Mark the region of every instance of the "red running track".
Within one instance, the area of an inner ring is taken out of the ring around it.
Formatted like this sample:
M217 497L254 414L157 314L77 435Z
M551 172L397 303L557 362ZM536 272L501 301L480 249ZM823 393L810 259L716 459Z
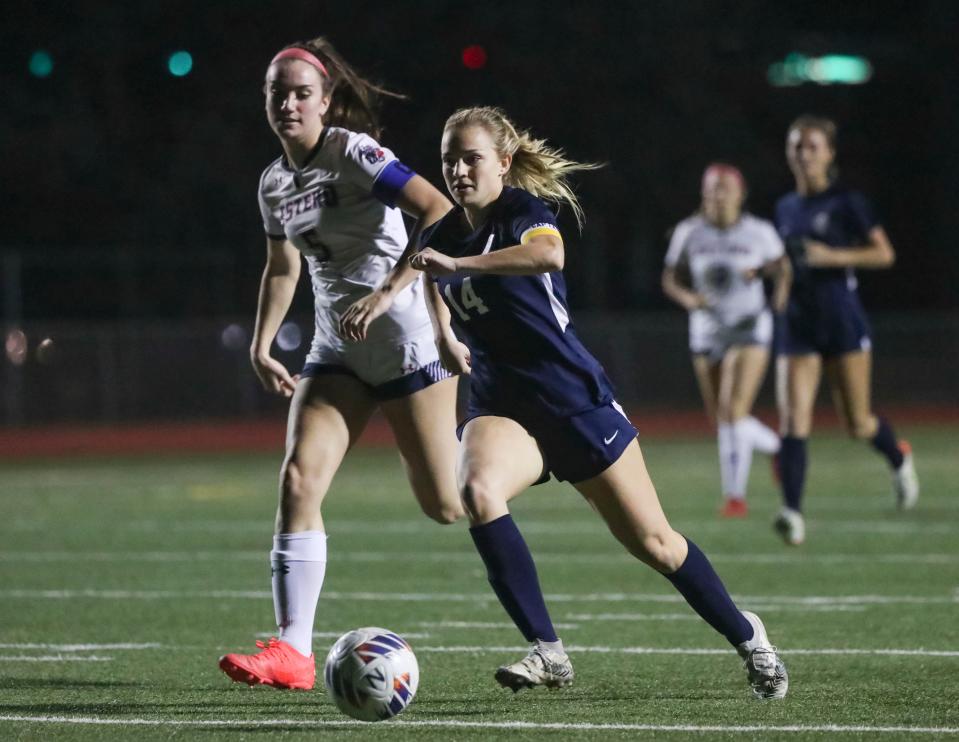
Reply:
M96 455L103 456L233 452L282 451L285 432L285 420L280 419L192 422L163 422L108 426L70 426L60 425L32 428L0 428L0 460L9 461L22 459ZM634 410L630 416L644 439L712 436L712 428L702 413L697 411L664 411ZM951 426L959 424L959 407L936 406L922 407L915 406L882 410L907 437L909 425ZM393 445L392 433L382 418L374 417L359 442L360 446L381 447ZM838 421L832 410L817 411L816 427L820 430L838 428ZM770 424L775 414L760 412L758 416Z

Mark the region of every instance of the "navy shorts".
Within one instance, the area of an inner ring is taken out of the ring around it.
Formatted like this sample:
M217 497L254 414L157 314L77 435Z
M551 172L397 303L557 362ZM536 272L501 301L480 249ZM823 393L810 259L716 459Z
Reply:
M408 396L425 388L439 381L449 378L453 375L443 367L440 361L434 361L406 375L375 385L364 382L350 367L332 364L312 363L306 364L300 374L301 379L322 375L345 375L353 377L362 383L368 388L374 398L379 401L387 401Z
M835 357L853 352L871 349L871 329L864 310L858 302L848 302L827 312L803 312L798 307L790 306L787 312L777 317L774 345L777 355L794 355L817 354L825 358Z
M558 480L575 483L591 479L604 471L617 461L638 433L618 403L614 401L606 405L568 417L555 417L546 412L534 415L518 414L514 411L500 412L470 407L466 419L457 427L457 435L460 439L466 424L474 418L489 415L509 418L522 425L538 444L545 461L544 475L536 484L547 481L551 472Z

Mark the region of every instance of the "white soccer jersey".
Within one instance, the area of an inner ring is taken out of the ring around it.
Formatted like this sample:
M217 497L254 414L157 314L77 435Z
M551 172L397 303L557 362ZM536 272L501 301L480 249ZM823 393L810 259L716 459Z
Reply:
M259 184L259 202L267 235L274 239L287 239L306 256L315 297L316 325L313 348L325 347L340 348L345 344L338 331L339 318L350 305L379 285L400 257L408 241L401 211L389 205L396 191L384 186L383 181L412 175L390 150L382 147L368 135L326 126L312 156L301 170L295 168L282 156L265 169ZM396 341L418 336L430 325L420 281L416 281L397 296L389 312L371 323L367 337L369 342Z
M762 313L766 303L761 280L746 281L744 274L784 255L783 245L772 223L744 213L739 220L727 229L720 229L698 214L680 222L674 231L665 260L666 266L673 268L685 261L690 270L694 290L708 298L708 309L698 310L690 314L705 314L722 326L733 327Z

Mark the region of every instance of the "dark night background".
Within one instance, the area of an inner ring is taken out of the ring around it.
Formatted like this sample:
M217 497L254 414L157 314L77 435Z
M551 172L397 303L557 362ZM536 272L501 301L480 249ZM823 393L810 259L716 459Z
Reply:
M251 328L266 247L255 196L259 174L281 151L263 115L262 81L269 58L288 42L325 34L358 70L411 98L385 106L383 143L441 189L438 143L444 120L457 106L499 104L522 126L562 147L575 159L607 162L605 169L575 178L588 221L580 236L569 214L564 215L570 300L585 336L629 401L698 404L685 350L684 318L658 288L668 230L697 207L699 176L707 162L724 159L740 166L750 183L749 209L769 219L776 199L793 186L784 158L785 127L801 112L822 113L838 121L840 179L871 197L899 253L893 270L861 273L862 298L877 324L877 386L908 403L954 399L959 364L959 209L959 1L786 2L695 0L632 2L374 2L35 2L3 5L0 68L4 105L0 119L2 316L6 327L23 326L31 343L46 335L58 339L58 370L33 361L2 371L7 421L235 414L239 388L244 415L266 409L248 366L242 332L220 342L225 323ZM862 55L873 64L873 78L865 85L773 87L766 70L790 53ZM167 73L168 55L183 48L193 54L193 72L180 79ZM308 282L302 281L293 313L308 340L311 311ZM51 53L55 67L47 78L32 77L27 63L38 48ZM485 69L467 70L460 55L472 43L489 53ZM209 377L190 390L173 381L201 370ZM302 348L283 359L292 366L302 361ZM226 366L235 382L218 383Z
M580 238L568 223L570 299L576 307L634 309L666 306L657 284L667 229L696 207L699 172L713 158L739 163L751 184L750 209L768 218L776 198L792 186L783 156L784 127L798 114L813 110L839 121L841 178L872 197L900 254L894 270L864 279L865 300L870 309L956 307L959 266L955 198L959 188L959 91L956 60L959 4L952 2L549 2L354 2L247 2L30 3L7 7L3 35L2 197L3 249L23 251L25 318L207 316L251 312L264 249L255 196L258 175L279 151L262 113L261 80L271 53L290 41L325 33L360 70L412 97L386 106L384 142L439 187L438 140L444 118L459 105L501 104L516 120L579 158L609 162L605 170L577 178L589 222ZM773 88L766 80L767 66L795 49L811 55L834 52L864 55L874 64L874 77L867 85ZM191 51L195 69L184 79L166 73L166 58L177 48ZM39 47L52 53L53 75L41 80L27 73L28 56ZM459 54L469 44L483 44L490 58L484 70L470 71L462 65ZM121 291L116 272L134 273Z

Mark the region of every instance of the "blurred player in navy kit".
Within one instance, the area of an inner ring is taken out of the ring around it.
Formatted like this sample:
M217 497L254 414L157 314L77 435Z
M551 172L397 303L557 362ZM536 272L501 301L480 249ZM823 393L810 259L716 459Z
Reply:
M741 171L730 165L716 162L704 170L701 187L702 202L699 212L679 223L672 234L662 277L663 293L689 312L689 342L695 375L710 419L717 424L721 483L725 502L720 514L726 517L743 517L747 514L746 491L754 448L770 455L779 452L779 435L749 415L767 369L774 322L764 294L761 276L770 276L774 281L771 303L777 314L785 308L792 274L781 241L772 224L742 211L747 189ZM680 267L688 272L691 285L687 286L680 279Z
M455 403L457 382L441 366L419 274L407 262L421 227L435 222L453 206L440 192L379 145L376 104L385 91L359 76L323 38L283 48L270 62L265 81L266 114L284 153L263 172L258 193L267 241L267 264L261 285L251 357L254 368L265 389L291 398L286 451L280 478L280 493L271 558L274 605L279 634L255 654L229 654L220 659L220 668L236 681L282 688L312 689L316 677L311 645L315 610L323 582L327 558L326 535L321 506L338 467L378 407L394 432L412 489L425 513L442 524L455 521L463 512L455 478ZM306 257L315 298L315 334L303 371L296 377L270 355L273 340L290 305L300 273L301 255ZM418 221L409 242L400 208Z
M603 368L579 341L570 318L563 274L564 244L553 213L540 198L566 203L581 222L581 209L565 178L570 172L594 167L570 161L560 152L518 130L498 108L471 108L458 111L447 120L442 140L443 176L457 206L423 235L424 248L410 262L434 278L427 287L442 295L459 339L446 329L445 316L436 317L440 355L449 370L470 374L470 403L458 432L461 436L457 478L475 544L497 597L532 647L525 659L497 669L496 681L514 690L536 686L561 687L573 681L573 668L550 619L529 550L508 509L508 501L532 485L546 480L550 473L573 484L603 518L613 535L636 557L665 575L700 615L732 644L743 658L751 686L758 697L782 698L787 692L788 677L757 616L737 609L703 552L669 526L647 472L634 429L616 401Z
M874 414L871 405L871 344L869 323L859 299L854 269L881 269L890 267L896 258L892 245L864 195L833 182L837 129L830 119L806 115L797 119L787 130L786 157L797 187L778 202L774 220L794 264L795 280L777 342L777 394L781 420L782 447L778 459L785 504L774 525L788 544L797 545L803 542L806 529L800 508L807 464L807 439L812 429L813 407L824 368L840 418L853 438L868 440L891 466L897 503L902 510L914 507L920 491L909 444L897 439L888 421Z

